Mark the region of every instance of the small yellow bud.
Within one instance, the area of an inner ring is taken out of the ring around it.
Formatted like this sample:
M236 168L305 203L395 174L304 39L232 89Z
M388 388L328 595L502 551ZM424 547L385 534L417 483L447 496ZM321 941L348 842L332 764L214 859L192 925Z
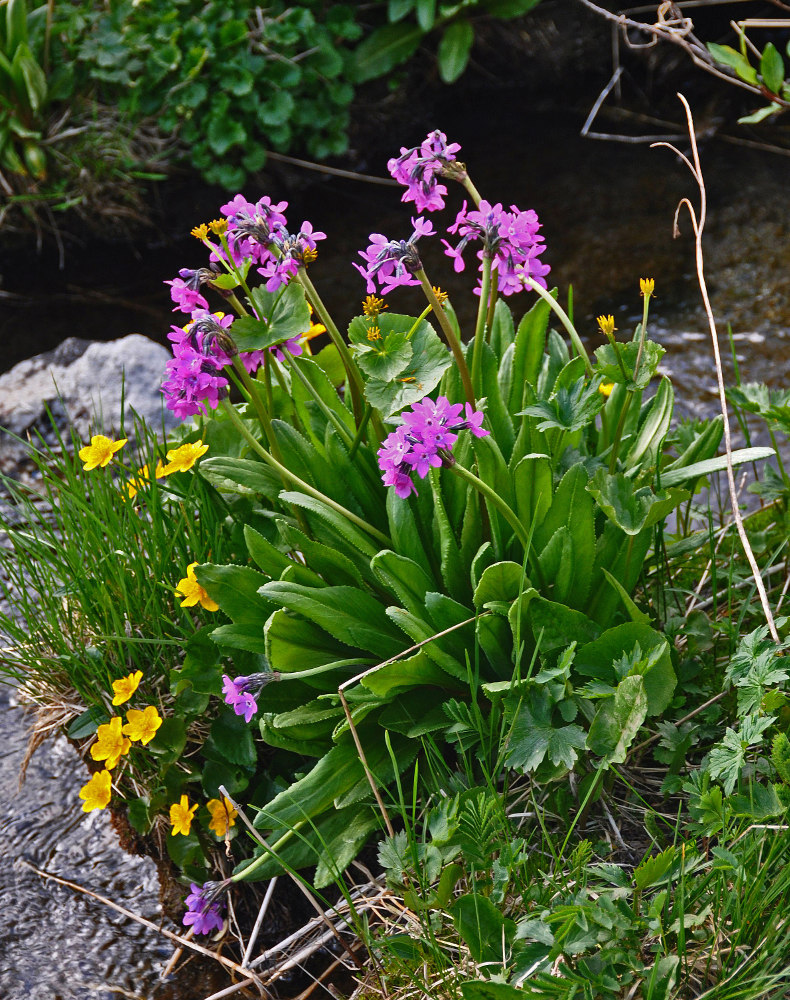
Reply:
M449 298L449 294L443 291L438 286L432 286L432 289L442 307Z
M205 240L208 235L208 227L206 224L202 224L197 226L191 230L191 234L195 237L200 240Z
M305 266L313 262L317 259L318 253L317 249L306 248L302 253L302 262Z
M606 336L611 339L615 330L617 329L614 324L614 317L611 315L606 316L602 315L597 317L597 323L602 333Z
M649 296L653 295L655 286L655 280L652 278L640 278L640 292L642 296Z
M363 312L365 316L373 318L377 317L387 306L384 300L373 295L368 295L362 304Z
M227 231L228 225L227 219L221 217L220 219L211 221L208 226L212 233L218 236L222 235Z
M373 326L368 329L367 338L370 341L374 341L382 339L379 327L377 326Z
M614 383L608 382L604 382L599 385L598 390L604 397L609 397L611 394L614 387Z

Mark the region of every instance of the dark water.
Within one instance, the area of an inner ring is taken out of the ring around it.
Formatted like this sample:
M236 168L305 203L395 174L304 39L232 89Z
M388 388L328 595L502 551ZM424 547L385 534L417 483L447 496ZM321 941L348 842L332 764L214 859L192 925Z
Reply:
M674 377L680 414L715 413L714 379L707 328L697 290L688 217L681 216L682 239L672 240L672 219L679 198L697 196L684 168L668 150L597 143L578 138L579 122L551 115L533 116L513 101L506 112L463 117L455 111L435 123L463 145L463 155L484 198L536 209L543 223L549 262L563 302L572 281L576 321L593 346L598 343L594 316L612 312L622 336L640 319L639 277L656 278L650 334L667 348L664 369ZM0 690L0 833L5 863L0 868L0 896L5 920L0 953L0 997L81 1000L119 996L200 998L218 987L198 981L160 987L156 976L172 949L154 934L16 865L24 855L42 867L89 885L155 921L158 917L156 877L151 863L127 857L118 849L106 813L81 813L76 792L88 777L64 740L45 745L32 761L26 786L16 793L17 771L24 755L26 719ZM68 335L109 340L137 331L163 342L173 318L164 279L203 263L202 247L187 233L193 225L217 217L223 194L179 190L157 212L163 221L139 243L111 247L67 245L65 270L59 271L55 252L31 260L6 251L1 259L0 369L54 346ZM705 244L710 292L722 335L731 322L742 378L784 384L790 359L790 161L713 141L701 149L710 202ZM396 239L408 237L411 208L400 204L399 190L326 178L294 192L276 178L265 189L245 191L252 200L265 193L290 200L289 219L295 226L305 218L329 235L310 274L342 326L359 308L365 285L349 263L374 230ZM467 328L473 320L472 269L456 277L438 242L424 247L424 262L431 281L449 290ZM421 310L420 297L408 290L391 298L390 309ZM449 208L434 218L437 229L452 223L462 192L450 192ZM421 140L424 130L397 136L391 152ZM364 169L383 176L387 153ZM511 300L517 315L527 306Z

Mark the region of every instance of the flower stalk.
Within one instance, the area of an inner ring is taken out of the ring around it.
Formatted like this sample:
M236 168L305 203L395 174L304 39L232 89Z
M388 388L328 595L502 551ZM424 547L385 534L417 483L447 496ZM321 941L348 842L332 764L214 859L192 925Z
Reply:
M444 309L434 291L423 268L419 268L414 275L419 281L428 300L432 307L454 357L462 382L466 399L470 405L474 407L475 399L472 381L460 341Z

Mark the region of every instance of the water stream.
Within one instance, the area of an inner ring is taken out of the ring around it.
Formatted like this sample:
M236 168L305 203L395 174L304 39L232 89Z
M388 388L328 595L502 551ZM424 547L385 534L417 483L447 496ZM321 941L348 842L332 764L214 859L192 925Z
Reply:
M650 334L667 348L664 369L674 377L680 415L715 413L714 380L706 322L697 291L688 218L680 214L681 240L672 240L673 214L680 198L697 196L686 170L668 150L597 143L578 138L578 120L527 113L527 99L508 102L507 110L469 118L456 108L437 124L463 145L463 155L484 198L538 210L548 248L543 259L551 264L563 301L572 280L576 321L593 346L599 343L594 318L599 312L613 313L622 337L642 315L637 279L647 275L657 279ZM24 787L17 792L17 774L25 753L27 720L8 690L0 689L0 834L5 862L0 868L0 901L4 914L0 961L0 996L6 1000L102 1000L117 996L198 999L217 989L200 974L160 986L157 974L173 950L166 941L88 899L44 880L19 864L21 858L92 887L153 920L159 920L155 871L149 861L125 855L117 845L107 813L81 814L76 793L87 774L64 739L47 742L33 758ZM53 347L68 335L109 340L137 331L164 342L173 317L163 281L183 267L203 264L202 248L187 234L192 225L218 216L221 192L182 191L170 206L160 208L161 228L136 245L68 247L63 272L49 250L32 264L7 251L0 256L2 371L24 358ZM711 296L722 333L731 322L742 378L784 385L790 358L790 165L786 159L715 142L702 149L709 199L705 257ZM374 230L398 239L409 236L410 206L400 205L398 190L323 177L300 192L290 193L275 181L266 192L247 190L251 199L265 193L291 200L289 219L296 224L306 217L329 236L311 273L341 325L357 312L365 285L348 263ZM431 281L449 290L464 324L469 324L477 302L471 297L472 272L455 275L438 242L425 247L424 260ZM435 219L437 229L451 223L462 198L451 191L450 206ZM423 308L408 289L389 306L404 312ZM386 154L365 169L383 175ZM417 143L424 133L417 129L400 141Z

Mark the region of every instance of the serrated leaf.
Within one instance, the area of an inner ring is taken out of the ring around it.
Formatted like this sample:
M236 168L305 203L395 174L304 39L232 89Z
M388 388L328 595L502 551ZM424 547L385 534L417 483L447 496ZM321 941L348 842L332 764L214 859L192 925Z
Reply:
M655 494L649 486L635 488L633 483L626 475L619 473L611 476L605 468L598 468L589 484L587 489L610 520L629 535L637 535L645 528L651 526L664 518L690 495L687 491L678 489L665 489Z
M586 735L578 725L552 726L553 702L548 692L542 688L539 692L530 692L520 707L513 723L508 745L507 764L527 772L535 770L547 756L552 764L571 769L578 758L578 751L586 747Z
M634 871L634 879L637 889L641 891L649 887L660 884L673 865L675 859L676 851L674 846L670 846L664 851L655 856L643 860Z
M601 704L591 724L588 736L588 749L602 758L601 766L625 762L627 751L640 729L646 717L648 704L644 686L644 680L641 674L624 678L616 688L614 696Z
M311 325L311 314L302 286L295 281L274 292L268 292L264 286L255 287L251 292L252 303L258 317L242 317L234 321L232 332L235 341L241 351L261 350L307 332Z

